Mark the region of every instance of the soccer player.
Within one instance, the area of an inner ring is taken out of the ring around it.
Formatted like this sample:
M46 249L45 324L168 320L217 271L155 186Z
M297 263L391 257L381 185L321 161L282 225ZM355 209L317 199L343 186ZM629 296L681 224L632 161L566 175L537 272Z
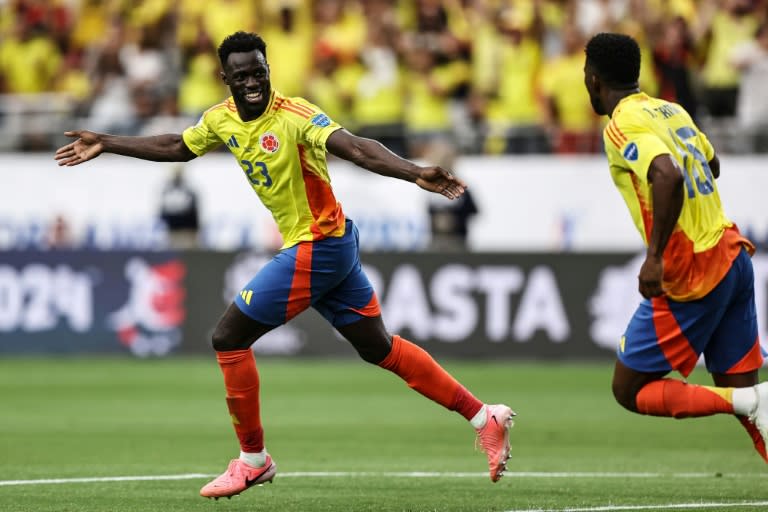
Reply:
M251 486L273 480L277 467L265 447L259 404L259 376L251 346L258 338L311 306L321 313L353 346L364 360L393 372L419 393L469 420L488 459L491 480L496 483L502 475L510 452L509 431L515 413L504 404L488 405L477 399L421 348L402 337L388 333L382 320L378 300L359 260L358 231L351 219L345 216L331 189L326 160L326 151L376 173L408 181L453 200L463 193L466 185L440 166L419 166L392 153L376 141L352 135L314 105L299 97L286 97L272 89L264 42L257 34L237 32L225 38L218 49L223 80L229 87L232 97L206 111L197 124L177 134L142 137L123 137L84 131L64 132L77 140L58 149L54 158L63 166L78 165L106 152L155 161L189 161L226 143L253 189L274 217L285 243L276 256L246 285L223 314L211 338L224 379L227 404L241 448L240 457L231 461L226 471L201 489L201 496L214 498L234 496Z
M679 105L646 95L639 90L640 50L635 40L623 34L600 33L586 44L585 83L595 113L611 117L604 131L604 142L612 179L626 203L648 250L639 273L639 290L643 298L619 343L612 387L617 402L630 411L650 415L680 418L725 414L736 415L750 435L757 451L768 462L765 445L768 440L768 382L758 383L758 371L764 360L758 337L751 256L755 248L724 214L715 180L720 174L719 160L707 137L698 129L687 112ZM699 386L665 376L674 369L687 378L702 353L715 386Z

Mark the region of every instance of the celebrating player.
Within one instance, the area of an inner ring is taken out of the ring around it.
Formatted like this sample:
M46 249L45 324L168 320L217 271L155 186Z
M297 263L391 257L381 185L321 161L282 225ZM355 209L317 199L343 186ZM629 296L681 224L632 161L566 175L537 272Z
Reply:
M628 410L642 414L682 418L734 413L750 435L758 452L768 463L768 382L758 383L758 371L764 360L758 337L751 256L755 248L724 214L715 180L720 174L719 160L707 137L698 129L687 112L679 105L645 95L638 88L640 52L637 42L627 35L603 33L594 36L586 46L585 83L595 113L611 117L604 131L604 142L612 178L623 198L648 249L639 274L639 291L644 296L619 343L612 388L616 401ZM702 353L716 387L700 386L665 377L673 369L687 378Z
M78 165L106 152L155 161L187 161L226 144L245 173L248 182L275 219L284 242L280 251L237 295L216 326L211 340L224 378L226 400L241 447L240 457L231 461L226 471L200 490L203 497L231 497L254 485L273 480L277 465L265 449L259 403L259 378L251 345L262 336L311 306L317 310L350 342L364 360L397 374L412 388L441 405L464 416L476 430L481 446L487 455L492 482L500 480L509 457L509 431L514 413L507 405L484 405L439 365L426 351L398 335L390 335L383 324L377 297L359 262L358 228L344 214L331 189L326 160L326 151L376 173L409 181L426 190L453 199L462 195L466 185L439 166L419 166L392 153L378 142L350 134L307 100L287 97L272 89L265 42L256 34L237 32L227 37L218 49L223 79L233 96L206 111L197 124L180 134L149 137L121 137L85 131L65 132L77 140L56 150L55 159L63 166Z

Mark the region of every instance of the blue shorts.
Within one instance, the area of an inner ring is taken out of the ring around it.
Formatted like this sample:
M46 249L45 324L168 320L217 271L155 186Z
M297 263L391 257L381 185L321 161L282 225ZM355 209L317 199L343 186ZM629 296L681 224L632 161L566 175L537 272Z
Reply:
M663 297L643 301L634 314L621 341L617 354L620 361L629 368L646 373L677 371L687 377L694 368L701 354L704 354L707 369L710 373L733 374L754 371L762 366L764 355L759 342L754 290L754 273L750 257L746 250L742 250L721 282L703 298L686 302L679 302Z
M347 218L343 237L326 238L318 241L303 242L281 251L268 262L235 298L235 303L244 314L263 324L274 326L282 325L301 312L311 306L324 316L335 328L350 324L364 317L380 316L379 304L372 286L362 269L359 258L359 235L356 226Z

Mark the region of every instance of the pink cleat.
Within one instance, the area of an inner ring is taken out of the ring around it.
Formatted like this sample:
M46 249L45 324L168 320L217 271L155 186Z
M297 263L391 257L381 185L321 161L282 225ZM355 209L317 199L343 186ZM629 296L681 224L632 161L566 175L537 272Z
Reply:
M218 498L225 497L230 498L255 485L259 485L267 482L271 483L276 473L276 466L271 457L267 454L265 465L257 468L247 465L239 459L233 459L225 472L204 486L200 491L201 496L218 500Z
M512 417L516 415L508 406L501 404L487 405L487 416L485 426L476 430L481 448L487 455L489 466L491 482L497 482L502 476L506 468L506 463L510 456L509 430L514 423Z

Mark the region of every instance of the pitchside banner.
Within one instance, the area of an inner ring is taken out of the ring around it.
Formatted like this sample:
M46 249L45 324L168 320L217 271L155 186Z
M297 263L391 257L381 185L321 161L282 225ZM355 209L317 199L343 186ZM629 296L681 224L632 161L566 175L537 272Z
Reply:
M365 269L376 287L388 329L419 343L438 357L546 359L551 360L612 358L616 344L639 300L636 277L643 257L631 254L469 254L389 253L363 255ZM0 353L124 353L146 358L176 354L211 354L210 341L212 330L227 304L269 259L269 254L204 252L179 253L61 252L0 252ZM259 355L300 356L354 356L355 352L316 312L310 310L260 339L253 347ZM763 342L768 338L768 302L768 256L755 256L757 313Z

